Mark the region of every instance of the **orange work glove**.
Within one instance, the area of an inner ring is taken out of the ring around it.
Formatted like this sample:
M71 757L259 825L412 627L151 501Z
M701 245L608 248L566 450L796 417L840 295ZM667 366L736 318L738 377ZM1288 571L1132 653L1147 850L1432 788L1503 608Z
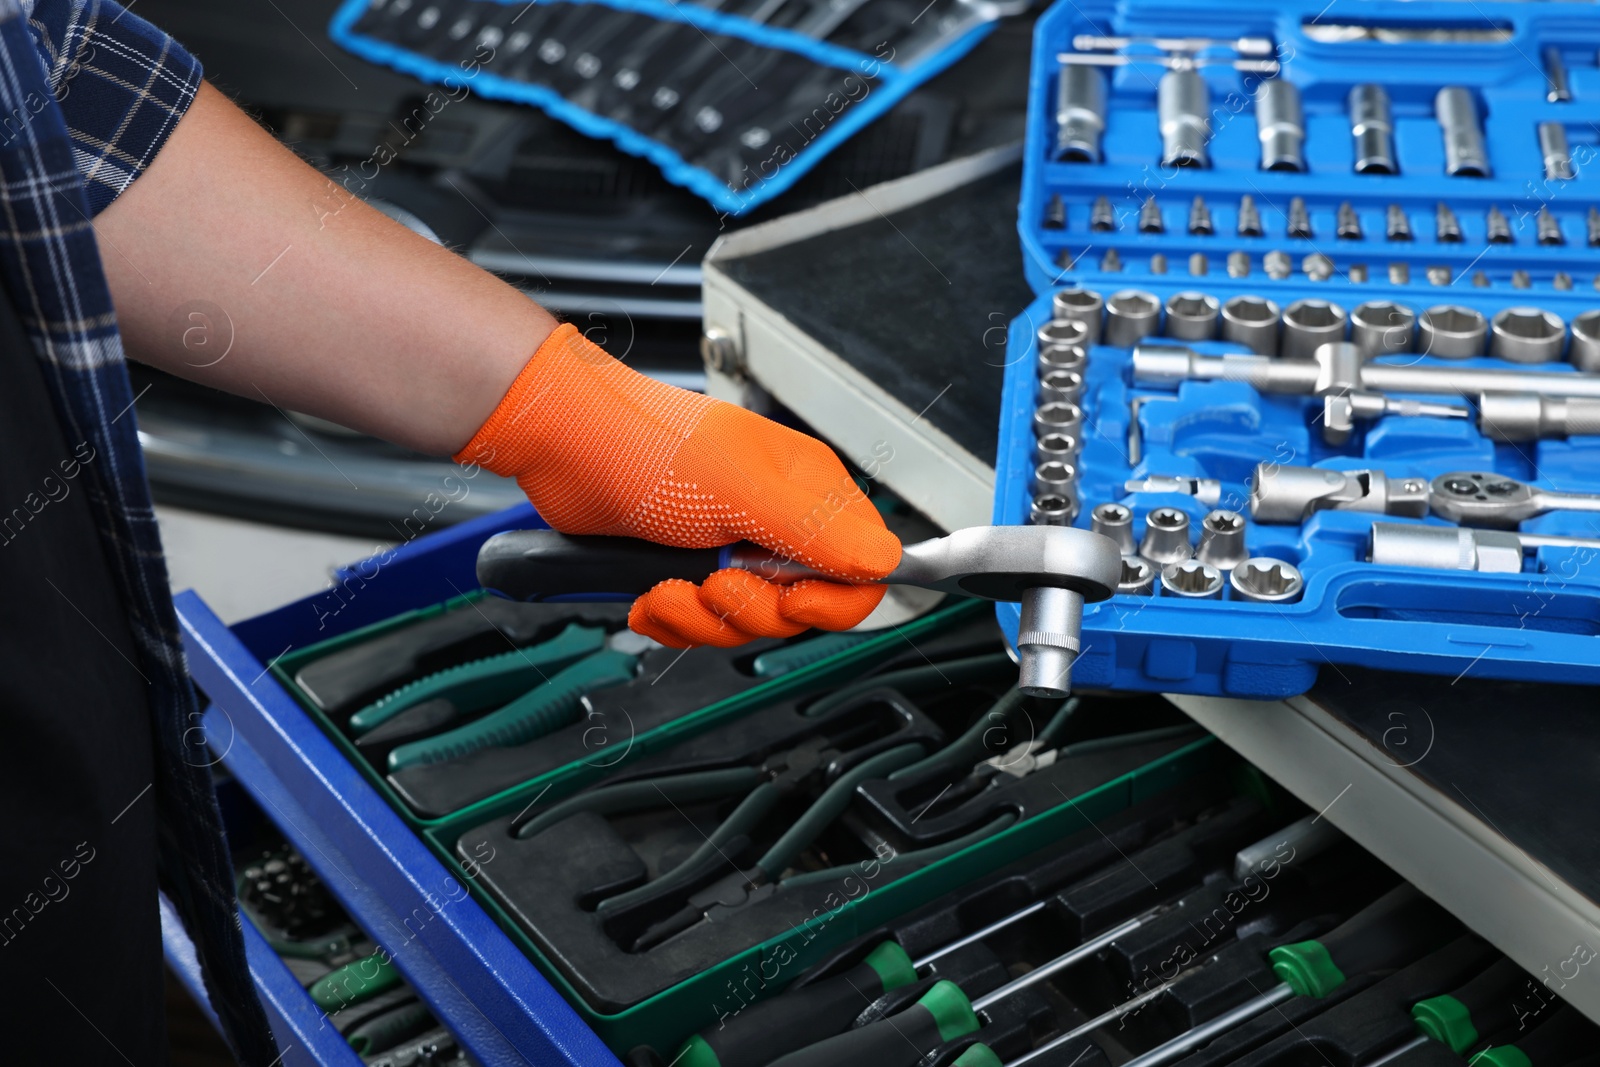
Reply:
M455 458L516 479L547 523L563 533L629 536L680 547L708 548L746 539L840 580L807 579L782 587L735 568L716 571L698 587L686 580L664 580L635 601L628 620L631 629L671 647L734 646L758 637L787 637L812 626L844 630L862 621L882 599L884 586L843 584L881 579L899 563L902 547L834 453L821 442L735 406L655 381L612 359L571 325L562 325L540 346L482 428Z

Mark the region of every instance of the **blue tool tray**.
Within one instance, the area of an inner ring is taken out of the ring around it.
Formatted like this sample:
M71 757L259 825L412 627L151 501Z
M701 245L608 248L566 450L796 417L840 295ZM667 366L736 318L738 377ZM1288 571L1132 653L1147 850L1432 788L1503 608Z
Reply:
M1269 5L1126 2L1111 9L1059 3L1038 23L1019 223L1027 276L1041 298L1011 325L998 456L995 522L1028 522L1037 375L1035 330L1052 317L1049 293L1072 286L1109 296L1128 288L1166 299L1178 292L1265 296L1282 308L1303 297L1332 301L1348 312L1367 300L1395 301L1418 313L1442 303L1470 307L1491 318L1502 308L1534 306L1571 319L1600 306L1594 287L1600 262L1587 237L1597 136L1589 120L1600 97L1600 20L1569 5L1407 3L1311 1ZM1320 398L1263 394L1239 382L1185 382L1178 389L1131 386L1131 349L1097 345L1090 349L1078 470L1079 527L1100 502L1131 505L1138 532L1152 507L1177 507L1190 514L1192 538L1211 507L1181 493L1125 493L1126 479L1169 474L1219 479L1223 506L1247 515L1249 553L1287 559L1305 575L1304 597L1288 605L1128 596L1088 608L1074 684L1264 698L1303 693L1325 664L1568 682L1600 682L1600 570L1594 549L1540 549L1520 575L1413 569L1364 562L1371 523L1441 521L1323 510L1300 526L1262 525L1248 518L1249 479L1258 462L1382 472L1426 480L1451 470L1486 470L1563 491L1600 490L1600 436L1500 444L1481 435L1474 419L1395 417L1359 424L1347 445L1323 443ZM1283 77L1299 86L1305 114L1305 172L1262 171L1252 96L1262 77L1221 65L1203 66L1212 105L1209 169L1163 168L1155 98L1162 67L1144 63L1109 70L1102 162L1056 162L1058 58L1079 34L1273 38ZM1448 177L1432 97L1447 84L1469 87L1483 112L1490 177ZM1349 88L1365 81L1384 85L1392 98L1397 175L1355 174L1346 102ZM1576 177L1547 181L1535 127L1546 120L1566 125ZM1334 23L1346 34L1437 27L1478 34L1477 41L1314 40ZM1523 532L1600 536L1594 518L1567 510L1524 522ZM1572 101L1549 102L1541 55L1553 46L1567 63ZM1492 358L1445 360L1408 353L1379 362L1479 368L1521 366ZM1237 237L1238 201L1247 193L1259 208L1264 236ZM1160 328L1148 340L1216 354L1248 351L1238 342L1166 340ZM1435 206L1450 204L1464 233L1459 243L1436 240ZM1285 236L1290 197L1305 198L1313 236ZM1334 214L1347 201L1361 217L1362 239L1337 239ZM1216 233L1191 236L1187 221L1194 196L1205 197ZM1391 203L1407 212L1413 240L1388 241L1384 216ZM1114 206L1118 229L1090 230L1090 206L1102 195ZM1492 203L1509 221L1510 243L1485 241L1486 213ZM1565 244L1539 244L1536 219L1542 207L1561 224ZM1151 196L1162 211L1165 233L1140 233L1137 215ZM1129 463L1130 400L1138 398L1142 454ZM1292 274L1268 278L1262 256L1272 250L1289 253ZM1332 276L1315 281L1304 272L1304 257L1315 252L1332 260ZM1249 255L1249 275L1232 278L1224 265L1233 250ZM1019 609L1000 605L1001 626L1015 638ZM1208 259L1203 276L1189 273L1194 252ZM1390 280L1396 262L1409 266L1409 283ZM1151 255L1165 256L1166 272L1152 271ZM1101 269L1111 249L1121 269Z
M652 160L668 177L731 215L742 214L787 189L829 152L975 46L1004 14L1025 9L1027 4L934 0L925 7L870 0L838 3L725 5L709 0L680 4L670 0L345 0L328 30L335 41L355 54L440 86L406 124L408 142L436 114L467 92L539 107L587 135L611 140L625 152Z

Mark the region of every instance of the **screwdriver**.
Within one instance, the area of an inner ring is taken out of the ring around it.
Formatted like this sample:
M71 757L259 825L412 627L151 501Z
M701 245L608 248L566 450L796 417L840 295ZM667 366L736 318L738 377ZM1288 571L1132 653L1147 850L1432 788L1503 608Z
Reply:
M1454 919L1409 884L1403 884L1379 898L1323 937L1276 947L1268 951L1268 960L1279 983L1264 993L1128 1061L1123 1067L1159 1067L1184 1055L1237 1026L1297 996L1324 997L1338 989L1349 977L1393 968L1442 941L1454 927Z
M866 1005L883 993L917 982L919 969L1046 908L1048 901L1043 899L913 961L898 943L886 940L874 948L862 963L843 974L789 991L746 1008L722 1026L705 1030L688 1040L675 1061L685 1067L759 1067L793 1050L813 1047L818 1035L842 1035ZM953 988L968 1013L1053 975L1137 929L1167 909L1155 908L1101 933L971 1004L951 982L938 983ZM927 1012L954 1012L948 993L938 995ZM928 1019L918 1016L918 1023L925 1025ZM933 988L922 999L933 995Z
M1393 1061L1434 1039L1462 1057L1487 1034L1498 1032L1513 1022L1518 988L1533 984L1525 972L1509 958L1503 958L1452 992L1427 998L1414 1004L1409 1011L1419 1035L1384 1053L1368 1067Z

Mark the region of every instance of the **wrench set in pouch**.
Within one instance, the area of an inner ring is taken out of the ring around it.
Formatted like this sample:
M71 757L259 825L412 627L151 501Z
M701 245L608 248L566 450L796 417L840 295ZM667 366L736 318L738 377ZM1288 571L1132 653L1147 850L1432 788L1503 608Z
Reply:
M1125 555L1119 596L1086 608L1076 685L1280 698L1306 691L1325 662L1414 671L1573 682L1600 680L1600 528L1589 513L1600 507L1600 191L1594 183L1592 108L1600 101L1600 21L1560 5L1355 2L1333 8L1309 1L1267 5L1057 4L1037 25L1020 224L1028 280L1041 297L1011 328L997 476L996 522L1078 525L1112 535ZM1002 625L1017 635L1018 610L1002 604Z
M466 92L539 107L589 136L609 138L622 150L654 161L669 180L688 188L729 214L740 214L784 191L823 156L978 43L1001 16L1027 8L1014 0L930 0L748 0L744 2L639 0L347 0L334 17L329 34L352 53L439 85L404 136L419 136L432 117Z

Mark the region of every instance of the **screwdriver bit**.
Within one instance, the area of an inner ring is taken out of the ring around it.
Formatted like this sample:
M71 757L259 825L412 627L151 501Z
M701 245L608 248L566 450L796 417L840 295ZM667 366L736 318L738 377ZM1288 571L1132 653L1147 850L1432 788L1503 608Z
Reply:
M1480 270L1474 273L1472 283L1475 287L1486 288L1490 287L1490 280L1486 272Z
M1391 262L1388 268L1389 279L1392 284L1404 285L1410 283L1410 274L1409 265L1404 262Z
M1506 217L1497 206L1491 205L1488 209L1486 216L1486 238L1491 243L1511 243L1513 239L1509 224Z
M1400 204L1390 204L1387 209L1386 216L1386 236L1388 241L1411 241L1413 236L1409 220Z
M1542 205L1536 218L1538 242L1543 245L1560 245L1566 243L1559 222L1549 210L1547 205Z
M1121 272L1123 267L1120 257L1116 249L1112 248L1107 250L1102 257L1099 267L1100 271L1108 273Z
M1452 271L1449 266L1441 265L1434 265L1425 267L1425 274L1429 283L1435 286L1447 286L1451 284L1452 276Z
M1192 253L1189 259L1189 273L1194 276L1203 276L1207 274L1209 265L1207 257L1202 253Z
M1590 247L1600 246L1600 208L1590 206L1587 216L1587 242Z
M1249 276L1251 264L1249 254L1242 251L1232 251L1227 258L1227 274L1233 278L1242 278Z
M1337 211L1336 235L1339 240L1361 240L1363 235L1359 216L1351 203L1347 201L1340 204Z
M1098 196L1092 205L1090 216L1090 230L1098 232L1110 232L1117 230L1116 215L1107 196Z
M1192 202L1188 224L1188 232L1192 235L1213 235L1214 231L1211 214L1203 198L1195 195Z
M1303 197L1293 197L1290 202L1288 213L1287 235L1292 238L1309 238L1313 237L1308 211Z
M1164 233L1164 226L1160 209L1154 197L1150 196L1146 200L1140 210L1137 224L1139 232L1158 234Z
M1066 225L1066 207L1062 198L1059 194L1052 194L1047 203L1042 228L1054 230L1064 229Z
M1525 289L1531 288L1531 278L1526 270L1519 269L1513 271L1511 277L1512 288Z
M1353 284L1359 284L1367 282L1369 278L1368 268L1366 264L1351 264L1347 271L1347 279Z
M1269 277L1278 280L1288 279L1292 272L1292 260L1287 253L1277 250L1266 252L1263 258L1263 268Z
M1154 253L1150 258L1149 270L1152 275L1163 275L1167 273L1168 269L1168 263L1166 255L1162 253Z
M1301 268L1310 280L1318 282L1326 281L1333 275L1335 268L1330 258L1321 253L1312 253L1303 258Z
M1241 197L1239 209L1237 232L1239 236L1254 237L1261 236L1263 232L1260 217L1252 196L1247 194Z
M1437 240L1442 243L1459 243L1462 239L1462 233L1458 218L1450 207L1442 201L1437 204L1436 211L1436 224Z
M1559 271L1554 274L1552 285L1557 290L1569 291L1573 289L1573 280L1570 274L1566 272Z

